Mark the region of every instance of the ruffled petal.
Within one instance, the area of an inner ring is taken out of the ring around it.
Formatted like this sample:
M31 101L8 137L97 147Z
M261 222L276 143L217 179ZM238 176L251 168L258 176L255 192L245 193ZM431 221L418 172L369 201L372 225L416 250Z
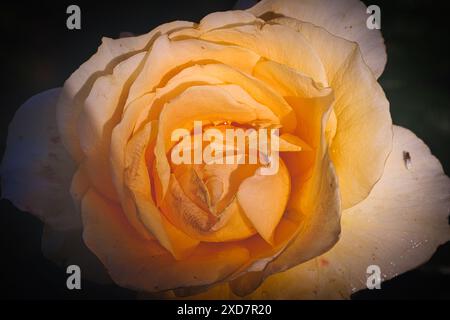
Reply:
M369 67L377 79L382 73L386 64L387 56L383 38L379 30L371 30L367 27L366 23L369 16L366 11L366 7L360 0L263 0L253 7L247 10L257 16L263 16L271 13L291 17L304 22L309 22L324 29L333 34L340 37L357 43L361 50L365 62ZM334 43L329 43L331 49Z

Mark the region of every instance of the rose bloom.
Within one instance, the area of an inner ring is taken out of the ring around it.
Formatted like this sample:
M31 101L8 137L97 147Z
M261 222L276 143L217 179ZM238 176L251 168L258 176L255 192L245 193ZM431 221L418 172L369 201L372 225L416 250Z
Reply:
M428 260L439 245L450 239L448 216L450 184L439 163L423 142L407 129L392 125L388 101L377 80L386 65L385 47L380 31L368 29L366 7L357 0L264 0L248 10L211 13L198 24L180 21L165 24L144 35L113 40L105 37L96 54L71 75L62 88L53 89L34 96L19 109L11 124L2 169L3 196L9 199L20 209L31 212L44 222L43 247L45 255L63 265L78 264L87 278L108 281L108 275L116 284L158 297L281 299L348 298L355 291L366 288L368 266L379 266L384 281L415 267ZM192 129L194 121L201 121L207 128L280 128L280 166L275 175L262 175L259 164L173 164L169 153L177 142L171 141L171 131L180 128Z

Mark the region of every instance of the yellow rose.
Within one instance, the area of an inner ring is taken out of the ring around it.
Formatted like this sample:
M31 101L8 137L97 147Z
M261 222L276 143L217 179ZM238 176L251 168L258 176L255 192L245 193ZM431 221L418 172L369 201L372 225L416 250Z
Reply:
M54 89L33 97L19 109L11 125L2 170L2 194L18 207L39 216L46 225L43 239L44 247L58 238L61 247L45 250L49 257L62 256L85 269L89 267L75 241L80 232L87 247L95 254L118 285L144 292L161 294L167 297L192 295L196 298L348 298L351 293L366 287L367 266L379 265L385 281L426 261L439 245L449 240L448 213L450 184L439 163L424 144L408 130L392 125L388 102L377 80L385 66L386 56L381 32L366 28L366 7L358 1L263 0L248 11L219 12L208 15L198 24L180 21L162 25L145 35L114 40L105 37L96 54L71 75L62 88ZM175 164L169 155L176 144L170 134L181 127L191 132L196 121L221 132L231 128L279 128L279 167L275 174L261 175L262 164Z

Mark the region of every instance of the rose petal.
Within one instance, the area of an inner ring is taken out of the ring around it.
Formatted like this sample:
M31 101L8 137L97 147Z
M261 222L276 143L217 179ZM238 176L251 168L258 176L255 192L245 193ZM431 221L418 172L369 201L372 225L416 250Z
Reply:
M152 193L148 170L146 164L146 149L149 145L154 144L156 133L156 123L148 123L143 129L136 133L124 147L124 153L125 155L123 171L121 172L123 177L123 189L121 195L122 208L132 227L134 227L144 239L152 239L154 234L153 228L146 228L139 216L138 210L135 198L142 198L142 201L151 201ZM150 214L155 213L159 217L159 212L154 209L142 214ZM166 240L166 246L170 246Z
M248 219L240 206L236 198L222 211L221 216L224 221L221 221L218 223L225 224L212 234L210 241L234 241L248 238L257 233L252 224Z
M144 112L152 103L154 96L154 92L143 96L129 104L125 110L121 122L113 129L111 141L110 155L112 172L112 176L115 188L119 195L120 200L124 202L124 182L125 160L126 146L129 141L136 126L137 120L142 112Z
M286 65L281 64L273 61L265 60L261 60L256 65L253 71L253 75L276 90L281 96L296 96L304 98L313 98L321 96L328 95L332 89L330 88L325 88L303 73Z
M248 12L240 10L233 11L215 12L208 15L203 18L200 23L192 28L187 28L183 30L176 31L170 34L169 37L172 40L176 40L188 38L196 38L200 37L204 33L213 30L227 28L232 28L237 26L253 24L258 25L262 25L264 21L256 17L252 14Z
M199 242L189 237L181 231L171 225L154 204L152 197L152 193L146 156L146 150L148 146L153 144L156 136L155 123L149 123L131 139L127 146L126 155L125 185L131 193L128 199L133 201L133 209L124 211L131 224L142 236L144 226L156 237L161 245L172 253L177 259L188 255L197 246ZM147 238L144 233L144 238Z
M185 195L200 208L205 211L207 211L211 208L212 204L211 196L208 188L205 183L200 176L200 175L195 166L189 165L179 165L175 170L174 174L176 179L179 183L182 190Z
M121 212L119 207L108 201L91 189L85 196L83 200L83 218L84 230L83 237L86 244L99 258L108 270L112 278L118 285L136 290L149 292L162 291L175 288L208 285L221 280L226 277L248 260L249 254L247 250L232 244L211 244L197 248L193 255L180 261L176 260L155 241L145 240L138 236Z
M283 131L291 131L295 125L295 117L292 116L292 109L277 92L273 90L263 82L230 66L222 64L209 63L207 64L197 64L184 69L169 80L165 86L157 89L153 101L141 114L137 122L135 130L139 128L145 123L153 119L157 119L165 103L175 98L190 87L209 84L213 85L230 84L238 85L257 102L263 104L271 110L280 120L283 125Z
M220 164L213 164L199 165L203 180L204 178L208 187L211 181L215 181L220 182L220 196L214 206L216 212L220 212L223 210L233 202L240 184L241 184L243 180L253 175L260 165L256 164L240 164L235 163L226 165Z
M166 155L170 147L175 143L170 141L170 136L175 129L181 128L192 129L195 121L204 121L208 122L217 121L234 121L240 123L249 123L253 121L267 121L270 123L279 123L279 121L267 107L253 100L246 92L236 85L223 85L219 86L198 86L190 87L175 99L167 103L160 116L157 141L155 151L157 172L162 184L163 197L167 189L170 176L170 167Z
M106 75L98 78L93 85L89 94L85 101L83 109L78 120L78 132L81 146L84 156L83 162L87 173L92 183L95 187L112 201L118 201L117 193L112 182L111 172L111 168L109 164L110 154L110 147L112 130L121 119L125 100L124 95L133 81L139 65L145 56L145 53L139 53L120 63L115 67L111 75Z
M102 38L102 43L97 52L66 80L58 102L57 113L57 122L63 143L71 155L76 160L80 160L83 156L79 142L77 129L78 119L83 107L84 102L90 91L96 79L106 74L110 74L115 66L122 61L135 54L148 49L159 35L175 30L193 26L191 22L176 21L171 23L164 24L160 26L148 33L138 37L133 37L123 38L115 40L107 38Z
M216 44L196 39L186 39L175 41L170 40L166 35L160 37L156 40L147 57L144 65L138 77L131 87L130 91L126 104L143 95L153 91L158 87L162 87L175 75L182 70L190 66L207 62L219 62L236 68L249 74L260 57L252 51L235 46Z
M273 244L273 233L281 218L284 213L290 192L290 179L289 174L282 160L280 160L278 169L276 173L271 175L262 175L259 168L254 175L244 180L240 185L237 194L237 199L245 214L255 228L261 236L265 240L269 243Z
M213 30L202 35L200 39L221 43L227 43L239 46L251 50L265 58L286 65L302 72L316 81L327 86L327 80L324 68L317 54L308 42L302 35L288 27L280 25L274 25L266 24L261 27L252 25L240 26L234 28Z
M304 141L297 136L290 134L282 134L279 138L279 151L282 152L296 152L304 150L305 151L312 151L311 147L307 145Z
M213 219L215 216L202 209L186 196L174 175L172 175L168 191L161 208L170 221L176 226L187 233L190 237L206 242L220 242L233 241L247 238L255 234L255 230L239 206L237 201L233 201L228 205L217 219Z
M238 25L251 24L255 23L262 20L257 18L252 14L248 12L239 10L234 11L216 12L209 14L202 19L199 24L198 29L203 32L205 32L216 29Z
M2 182L2 196L12 201L15 206L25 211L31 212L53 228L59 230L75 229L81 227L80 218L75 209L69 192L72 176L75 171L75 166L61 142L61 139L56 126L55 108L61 88L46 91L31 98L19 108L10 124L6 148L1 168Z
M366 22L369 17L366 11L366 7L360 0L263 0L253 7L247 10L257 16L262 16L268 13L273 13L297 19L301 21L308 22L325 29L332 34L357 43L361 50L364 60L377 78L381 75L386 64L387 58L386 51L380 30L371 30L367 27ZM333 43L329 43L331 49L334 45Z

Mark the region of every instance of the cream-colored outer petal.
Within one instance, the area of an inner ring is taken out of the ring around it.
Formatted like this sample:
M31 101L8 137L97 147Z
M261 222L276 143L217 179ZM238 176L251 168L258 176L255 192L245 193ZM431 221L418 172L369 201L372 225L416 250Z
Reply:
M383 38L380 31L375 29L373 30L369 29L366 24L369 16L366 11L366 7L360 0L263 0L253 7L247 10L257 16L261 16L271 12L276 14L294 18L305 22L309 22L325 29L329 32L342 38L358 43L362 53L365 63L369 66L376 78L382 74L387 60L387 56Z
M348 298L351 294L366 287L368 265L379 265L383 280L390 279L423 263L430 258L438 246L450 240L450 229L448 223L450 203L450 179L445 175L439 162L430 152L426 145L409 130L399 127L394 127L394 143L393 150L387 162L383 176L374 188L368 198L356 206L343 212L341 238L331 250L323 255L282 273L271 276L251 295L245 298L308 299ZM405 162L404 152L408 152L411 159L409 165Z
M55 107L61 89L57 88L43 92L29 99L16 113L9 127L7 145L1 167L2 183L2 197L11 200L15 206L25 211L31 212L53 228L59 230L75 229L81 227L80 219L76 211L69 192L72 176L75 171L75 166L62 144L56 125Z

